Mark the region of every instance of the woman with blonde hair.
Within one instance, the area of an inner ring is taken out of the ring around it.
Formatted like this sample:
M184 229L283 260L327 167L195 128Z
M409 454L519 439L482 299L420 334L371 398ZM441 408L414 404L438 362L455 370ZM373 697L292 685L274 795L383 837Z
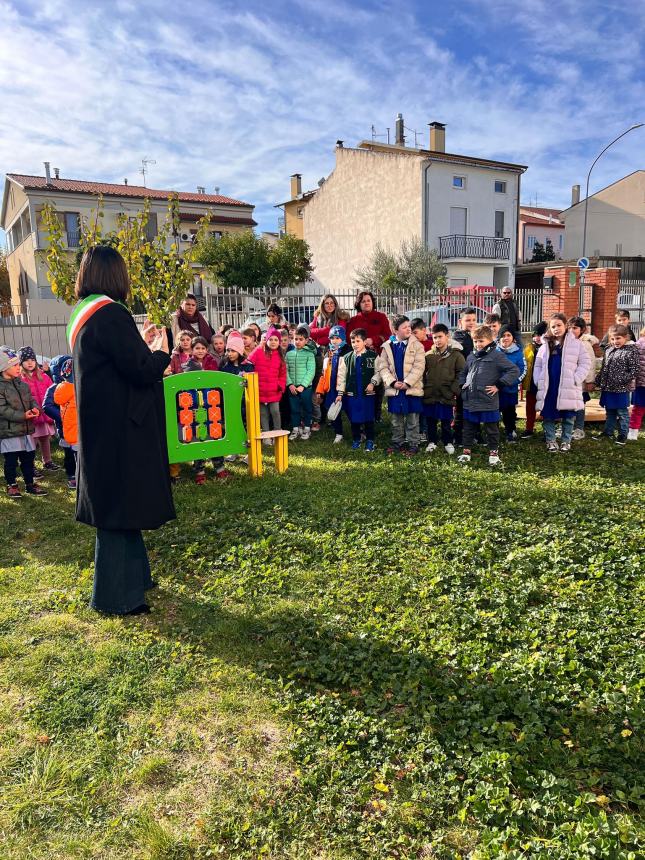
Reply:
M341 309L337 300L333 294L326 294L322 298L314 313L314 317L310 325L310 335L317 345L324 347L329 346L329 332L332 327L338 325L345 329L349 318L349 314Z

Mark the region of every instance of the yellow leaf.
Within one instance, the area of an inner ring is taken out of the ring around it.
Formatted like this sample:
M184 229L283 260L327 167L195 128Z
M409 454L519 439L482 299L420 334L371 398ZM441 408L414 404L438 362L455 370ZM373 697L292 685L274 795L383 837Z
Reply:
M379 782L374 784L374 788L379 791L385 793L389 793L390 789L389 788L386 784L382 782Z
M632 731L628 729L625 729L621 731L621 736L624 738L626 738L632 735Z

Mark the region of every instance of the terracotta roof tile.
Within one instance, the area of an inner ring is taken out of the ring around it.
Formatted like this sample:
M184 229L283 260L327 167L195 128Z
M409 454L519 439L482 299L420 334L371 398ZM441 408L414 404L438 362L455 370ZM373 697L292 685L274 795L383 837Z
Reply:
M251 206L252 204L224 196L147 188L142 186L96 182L68 179L52 179L48 185L46 177L16 174L10 173L6 175L27 190L49 190L58 192L79 193L142 199L146 197L150 199L166 200L170 194L176 193L180 201L187 203L204 203L237 206Z

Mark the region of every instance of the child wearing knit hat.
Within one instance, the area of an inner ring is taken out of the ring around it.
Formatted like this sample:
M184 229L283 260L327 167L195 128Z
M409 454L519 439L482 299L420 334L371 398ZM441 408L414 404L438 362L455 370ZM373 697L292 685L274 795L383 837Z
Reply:
M333 325L329 331L329 345L323 361L323 369L316 388L316 398L318 403L322 405L326 413L336 400L337 396L337 384L338 368L340 359L351 350L346 341L345 327L338 325ZM334 443L339 444L343 441L342 428L342 413L339 413L332 423L335 434Z
M21 367L21 376L29 387L37 405L41 408L46 393L52 382L51 377L38 366L36 355L32 347L24 346L19 350L18 355ZM48 471L57 471L59 467L52 461L51 448L51 437L55 436L56 431L54 421L41 409L40 415L34 420L34 430L32 437L35 444L40 447L43 463L43 468ZM42 472L36 472L35 477L42 477Z
M10 498L18 499L22 495L16 482L18 461L20 465L27 493L34 495L47 495L46 491L34 482L35 445L31 437L34 419L39 416L40 411L27 384L20 379L21 371L19 359L13 352L0 351L0 451L4 460L4 476L7 483L7 493Z

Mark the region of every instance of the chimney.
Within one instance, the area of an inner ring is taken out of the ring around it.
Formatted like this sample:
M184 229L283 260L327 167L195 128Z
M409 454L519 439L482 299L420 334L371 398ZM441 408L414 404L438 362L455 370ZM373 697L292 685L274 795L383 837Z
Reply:
M580 185L573 185L572 188L571 205L574 206L580 202Z
M295 199L299 197L302 193L301 174L293 174L290 179L291 199Z
M395 145L400 146L405 146L404 121L401 113L398 112L395 125Z
M44 162L45 170L46 182L48 185L51 184L50 163L51 162L46 161Z
M197 186L197 193L200 194L205 194L205 187L201 186Z
M336 148L343 148L344 144L344 141L339 139L339 140L336 141Z
M53 168L55 177L56 180L60 179L60 169L58 168Z
M214 190L215 195L219 195L220 193L220 187L215 185Z
M429 123L430 133L430 150L436 152L445 152L445 124L435 121Z
M128 186L128 179L126 178L124 178L124 185Z

